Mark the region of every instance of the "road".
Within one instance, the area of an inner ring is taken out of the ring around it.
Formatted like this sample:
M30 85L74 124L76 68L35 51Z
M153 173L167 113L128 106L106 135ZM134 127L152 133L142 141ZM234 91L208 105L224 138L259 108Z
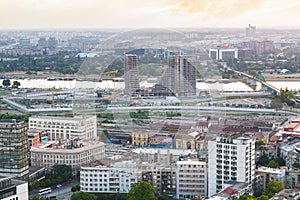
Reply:
M79 180L72 180L71 182L61 186L62 187L57 188L53 188L51 193L43 195L44 197L48 197L57 196L55 197L59 200L70 200L72 194L71 189L72 186L79 184ZM30 192L30 198L33 198L34 196L38 196L38 191L32 191L34 192Z

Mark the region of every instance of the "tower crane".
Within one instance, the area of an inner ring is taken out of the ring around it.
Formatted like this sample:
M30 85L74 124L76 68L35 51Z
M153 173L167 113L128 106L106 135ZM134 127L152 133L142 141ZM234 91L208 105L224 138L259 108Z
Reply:
M118 74L118 70L112 70L114 71L110 71L101 73L101 75L111 75L113 79L114 88L113 95L113 100L115 103L116 99L116 87L114 77L115 79L117 72Z

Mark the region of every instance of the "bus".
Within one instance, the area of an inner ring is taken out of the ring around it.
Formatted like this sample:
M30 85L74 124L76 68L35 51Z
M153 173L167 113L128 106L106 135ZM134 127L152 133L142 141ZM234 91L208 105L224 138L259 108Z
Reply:
M38 195L42 195L47 194L52 192L51 188L49 187L50 188L46 188L39 190L39 191Z

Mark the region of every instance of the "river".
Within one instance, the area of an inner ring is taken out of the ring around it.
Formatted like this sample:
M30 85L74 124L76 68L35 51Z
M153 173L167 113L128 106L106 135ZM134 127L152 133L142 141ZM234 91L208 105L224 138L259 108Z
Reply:
M54 88L59 89L71 89L75 88L90 89L113 89L115 84L116 89L124 89L124 82L114 82L110 80L104 80L101 82L83 81L79 81L75 80L67 81L59 80L49 81L45 79L11 79L11 83L16 80L20 82L21 84L20 88L37 88L50 89ZM242 82L222 83L217 82L213 83L197 82L195 87L199 90L208 90L231 91L236 91L234 92L243 91L254 91L249 86ZM283 89L287 88L290 90L300 90L300 82L296 81L268 81L268 83L278 88L283 88ZM150 83L143 80L140 84L141 88L150 87L156 83ZM2 83L3 79L0 79L0 83Z

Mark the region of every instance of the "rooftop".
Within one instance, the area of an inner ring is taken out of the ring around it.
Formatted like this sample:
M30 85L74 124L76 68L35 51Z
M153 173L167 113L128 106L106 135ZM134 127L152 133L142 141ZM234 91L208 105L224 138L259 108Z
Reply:
M16 119L12 119L10 120L0 120L0 128L15 128L24 127L25 125L23 121L15 120Z
M52 119L56 121L61 120L72 120L76 121L81 120L86 118L83 116L68 117L64 117L50 116L33 116L29 118L31 119L35 119L33 118L40 119ZM93 117L95 116L90 116L90 117L86 117L87 119L91 117Z
M42 152L57 153L71 153L82 152L82 151L90 149L90 148L99 145L104 145L102 146L106 145L102 142L94 140L72 140L66 139L68 140L56 141L50 141L42 143L40 143L31 147L31 151L37 152L42 151Z
M134 149L133 152L139 154L143 153L152 154L171 154L180 156L180 155L197 154L196 150L177 149L171 149L163 148L159 149L149 148L137 148L139 149Z
M281 146L280 149L284 151L288 151L286 152L290 151L293 151L294 149L294 147L290 145L284 145L286 146Z
M285 170L281 169L270 168L266 167L261 167L257 169L257 172L262 172L266 173L277 174L277 175L282 177L285 176Z
M179 165L206 165L206 162L202 161L188 159L188 160L181 161L177 161L176 164Z

